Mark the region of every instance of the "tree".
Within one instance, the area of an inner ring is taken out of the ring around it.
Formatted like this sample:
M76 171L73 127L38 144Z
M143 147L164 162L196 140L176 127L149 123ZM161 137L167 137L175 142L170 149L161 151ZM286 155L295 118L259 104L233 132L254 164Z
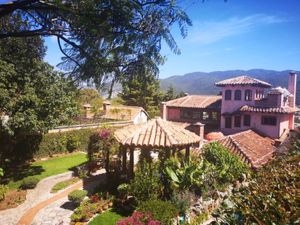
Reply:
M17 14L30 25L8 30L2 22L0 32L0 38L15 37L50 36L57 37L58 44L64 56L61 66L68 71L70 75L74 78L82 80L92 80L99 88L108 81L115 82L134 68L142 66L157 74L159 65L163 63L163 58L160 53L161 47L161 42L164 40L176 54L181 52L178 47L171 34L170 29L174 24L178 24L183 38L187 33L187 26L191 26L191 22L185 12L177 5L176 1L170 0L130 0L126 1L120 0L88 0L84 1L74 0L43 1L39 0L22 0L0 5L0 16L1 20L10 23L10 17Z
M150 117L152 117L159 114L159 104L161 100L162 95L159 89L159 82L154 75L147 71L134 72L125 79L122 80L122 85L123 89L120 95L126 105L134 106L138 106L142 107L149 113Z
M97 90L89 88L85 88L80 90L79 93L77 100L78 106L81 110L80 111L81 114L84 114L83 105L87 103L91 104L92 110L92 112L97 113L101 112L103 100L101 96L99 94Z
M34 144L29 140L28 135L44 134L48 130L65 122L71 117L78 113L75 98L77 94L77 90L70 80L64 77L61 73L54 71L52 67L46 63L42 61L46 50L40 37L30 37L28 38L8 38L4 40L0 40L0 105L1 113L0 136L1 136L0 143L1 148L0 161L6 157L25 158L27 155L25 149L24 142L31 148L30 151L34 150ZM24 27L27 23L23 23L18 16L11 19L15 21L10 28L12 29L17 26ZM33 138L35 142L39 138Z

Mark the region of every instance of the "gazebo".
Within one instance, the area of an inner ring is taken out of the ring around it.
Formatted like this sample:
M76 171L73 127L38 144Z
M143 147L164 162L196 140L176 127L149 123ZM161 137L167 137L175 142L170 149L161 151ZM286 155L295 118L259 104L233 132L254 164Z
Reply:
M174 154L176 149L186 149L185 155L186 159L189 159L190 151L190 147L195 144L199 144L200 140L199 136L192 132L187 130L175 123L157 118L142 124L130 125L122 128L115 131L114 136L121 146L120 147L122 158L122 170L125 171L127 170L127 153L128 149L130 150L129 169L129 173L131 177L133 176L134 164L134 149L139 148L143 151L153 149L165 149L169 156L172 149Z

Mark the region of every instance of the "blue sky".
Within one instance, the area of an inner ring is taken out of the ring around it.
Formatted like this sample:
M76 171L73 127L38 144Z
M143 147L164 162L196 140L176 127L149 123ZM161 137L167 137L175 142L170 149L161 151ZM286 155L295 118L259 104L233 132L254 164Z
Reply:
M237 69L251 69L256 68L280 70L292 69L295 70L300 70L300 0L229 0L225 2L222 0L206 0L203 4L201 0L184 0L180 2L193 22L193 26L189 30L188 35L184 40L180 35L176 27L173 28L173 34L181 50L181 55L174 55L164 43L162 52L167 58L166 63L160 67L160 78L163 78L174 75L180 75L191 72L200 71L208 72L215 71ZM61 55L58 49L55 38L46 38L48 50L45 60L54 65L59 64Z

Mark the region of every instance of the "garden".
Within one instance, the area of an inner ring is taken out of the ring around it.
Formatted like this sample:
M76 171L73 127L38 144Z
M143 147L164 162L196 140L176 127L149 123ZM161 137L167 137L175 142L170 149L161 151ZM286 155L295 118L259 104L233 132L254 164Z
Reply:
M91 135L88 151L89 161L86 174L97 170L97 162L101 162L106 169L107 182L95 189L94 193L86 197L87 192L83 190L75 191L69 194L69 198L77 207L71 217L72 224L88 223L93 224L116 224L120 225L131 224L158 224L167 225L176 223L183 223L197 224L208 219L213 210L218 207L219 203L233 192L238 190L249 173L249 169L237 156L233 155L226 149L218 143L212 143L206 146L201 157L196 157L192 153L189 160L179 151L170 158L165 150L153 149L158 155L158 160L153 160L150 156L149 152L141 150L139 162L135 166L134 178L130 180L128 175L122 171L120 160L119 146L113 136L112 130L105 128Z

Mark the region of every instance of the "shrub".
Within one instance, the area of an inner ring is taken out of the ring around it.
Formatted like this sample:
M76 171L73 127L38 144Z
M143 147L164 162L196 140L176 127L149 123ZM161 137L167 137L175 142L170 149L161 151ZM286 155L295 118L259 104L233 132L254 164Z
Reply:
M8 187L5 185L0 185L0 201L2 201L5 197L6 191L7 193Z
M72 191L71 193L69 193L68 197L69 201L70 201L75 205L80 205L80 204L84 198L87 194L87 191L85 190L76 190Z
M172 224L172 220L177 216L178 211L174 205L170 202L169 201L155 200L147 200L149 201L141 202L138 208L138 211L143 212L150 212L155 220L159 221L162 225L168 225Z
M152 215L149 213L144 213L136 211L137 212L134 212L132 216L121 220L116 223L116 225L160 225L162 224L158 221L153 219Z
M54 154L58 154L70 152L75 150L76 149L83 151L86 151L87 147L88 147L89 139L91 135L97 129L79 129L81 130L76 130L59 133L50 133L43 135L40 143L34 154L34 157L38 158L50 156Z
M66 148L68 152L72 152L77 149L80 145L79 137L73 134L74 135L70 135L67 139L66 146Z
M39 179L35 177L27 177L25 178L24 178L21 184L21 188L24 189L31 189L35 188L37 184L39 181Z
M216 142L208 144L204 148L203 154L204 160L205 162L213 165L217 171L216 170L217 174L218 183L222 184L226 183L230 183L238 179L242 176L242 174L248 173L248 169L247 165L242 162L239 157L233 154L226 148L222 145Z
M118 193L119 191L120 196L124 197L128 195L130 187L129 184L125 183L121 184L117 187Z
M151 199L154 199L158 197L163 194L162 193L163 187L160 181L160 174L158 168L158 164L150 164L143 162L141 162L141 163L138 167L137 171L135 172L135 176L130 185L130 191L133 196L139 201L143 201Z

